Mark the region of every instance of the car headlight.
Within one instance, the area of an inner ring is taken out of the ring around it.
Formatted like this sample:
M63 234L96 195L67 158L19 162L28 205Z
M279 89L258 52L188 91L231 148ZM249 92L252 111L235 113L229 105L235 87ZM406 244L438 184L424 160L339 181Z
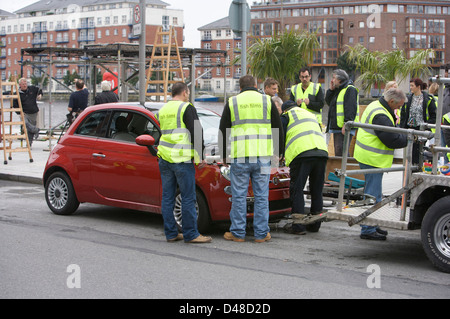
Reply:
M228 166L222 166L220 169L221 174L226 180L230 181L230 167Z

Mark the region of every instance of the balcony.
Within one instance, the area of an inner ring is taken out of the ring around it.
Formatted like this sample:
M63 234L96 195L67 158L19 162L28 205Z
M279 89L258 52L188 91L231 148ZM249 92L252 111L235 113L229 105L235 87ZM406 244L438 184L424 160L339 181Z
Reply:
M33 27L31 32L34 33L40 33L47 32L47 27L45 26L37 26Z
M56 38L55 42L56 44L69 43L69 38Z
M6 68L6 63L2 63L1 65L0 63L0 70L5 70Z
M81 29L95 29L95 24L92 22L88 22L90 23L81 23L79 27L78 26L79 31Z
M55 31L59 32L64 31L68 31L70 30L68 26L69 25L58 25L55 27Z
M32 45L36 45L47 44L48 42L47 38L44 38L40 39L33 39L32 41Z
M78 41L79 42L86 42L95 41L95 36L79 36Z

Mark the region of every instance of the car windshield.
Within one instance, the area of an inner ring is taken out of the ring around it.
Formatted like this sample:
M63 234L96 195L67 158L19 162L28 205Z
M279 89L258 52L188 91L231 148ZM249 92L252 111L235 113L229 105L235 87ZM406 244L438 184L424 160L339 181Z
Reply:
M197 110L200 121L202 125L203 131L205 147L207 145L218 144L218 133L220 121L220 116L214 113L207 110Z

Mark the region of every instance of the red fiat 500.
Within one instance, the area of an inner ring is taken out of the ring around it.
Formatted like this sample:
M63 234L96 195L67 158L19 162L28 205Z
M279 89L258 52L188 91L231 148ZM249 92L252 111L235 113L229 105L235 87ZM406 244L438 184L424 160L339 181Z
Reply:
M161 134L159 126L154 114L162 107L163 103L150 103L145 107L124 103L116 103L93 106L86 109L75 121L51 152L44 173L43 179L47 204L55 214L68 215L73 214L81 203L86 202L156 213L161 213L161 197L162 189L155 147ZM211 222L228 221L231 204L230 185L227 166L209 165L203 169L196 171L196 182L198 223L200 231L206 231ZM272 168L269 198L270 218L280 218L290 211L289 194L289 173L286 167ZM218 131L220 116L209 110L196 108L204 130L206 148L210 155L217 151ZM253 208L253 194L250 187L247 201L248 217L252 218ZM177 221L181 226L181 200L178 196L174 213Z

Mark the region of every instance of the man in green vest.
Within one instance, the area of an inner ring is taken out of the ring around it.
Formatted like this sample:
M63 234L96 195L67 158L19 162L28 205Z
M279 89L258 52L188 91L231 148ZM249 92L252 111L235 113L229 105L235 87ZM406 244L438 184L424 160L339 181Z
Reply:
M319 124L315 116L311 113L302 108L298 107L296 103L290 100L282 105L283 114L281 115L281 119L283 126L283 132L285 132L285 160L290 169L290 197L292 208L292 216L294 220L292 228L286 227L285 230L295 234L305 234L306 230L317 232L321 225L321 220L326 218L323 212L323 189L328 155L327 146ZM303 191L308 177L311 197L311 205L309 214L305 214L305 208L304 195Z
M277 108L272 105L270 96L258 92L255 78L249 75L239 78L241 93L229 99L225 105L219 127L219 150L224 162L230 163L230 176L232 199L232 205L230 213L231 224L230 231L224 234L224 239L239 242L244 242L246 233L247 199L248 188L250 178L254 196L254 212L253 221L255 242L264 242L271 239L270 230L268 225L269 215L269 183L271 167L271 160L277 151L282 155L284 148L284 143L280 118Z
M311 72L309 68L305 67L300 70L299 77L301 82L291 88L290 100L294 101L297 105L306 110L312 113L316 116L318 122L322 127L322 111L325 102L323 90L320 83L315 83L311 82Z
M335 156L342 156L345 129L344 126L345 122L350 121L359 121L359 103L358 90L352 83L347 73L341 69L333 70L330 86L326 93L325 100L329 106L327 130L325 130L333 135ZM351 137L356 134L356 130L354 128L351 132Z
M367 129L359 128L355 145L354 157L359 163L361 169L388 168L392 166L394 155L394 149L407 147L407 136L404 134ZM394 111L402 107L407 100L406 95L400 89L392 88L385 92L383 97L369 104L362 115L361 122L367 124L380 125L390 127L396 127ZM382 200L382 181L383 173L376 173L372 174L365 174L365 193L374 197L376 204ZM359 238L373 240L386 240L387 232L375 226L371 226L361 225L361 234Z
M203 168L206 164L206 160L202 160L204 147L202 127L195 108L189 101L189 90L186 84L180 81L172 86L172 100L163 106L158 114L158 118L162 135L159 142L157 153L162 184L162 200L161 207L166 238L168 242L183 240L188 243L211 243L211 237L200 235L197 229L196 195L195 184L195 164L199 164L199 168ZM173 213L177 189L177 185L181 195L182 213L182 228L183 234L179 234L176 222Z

